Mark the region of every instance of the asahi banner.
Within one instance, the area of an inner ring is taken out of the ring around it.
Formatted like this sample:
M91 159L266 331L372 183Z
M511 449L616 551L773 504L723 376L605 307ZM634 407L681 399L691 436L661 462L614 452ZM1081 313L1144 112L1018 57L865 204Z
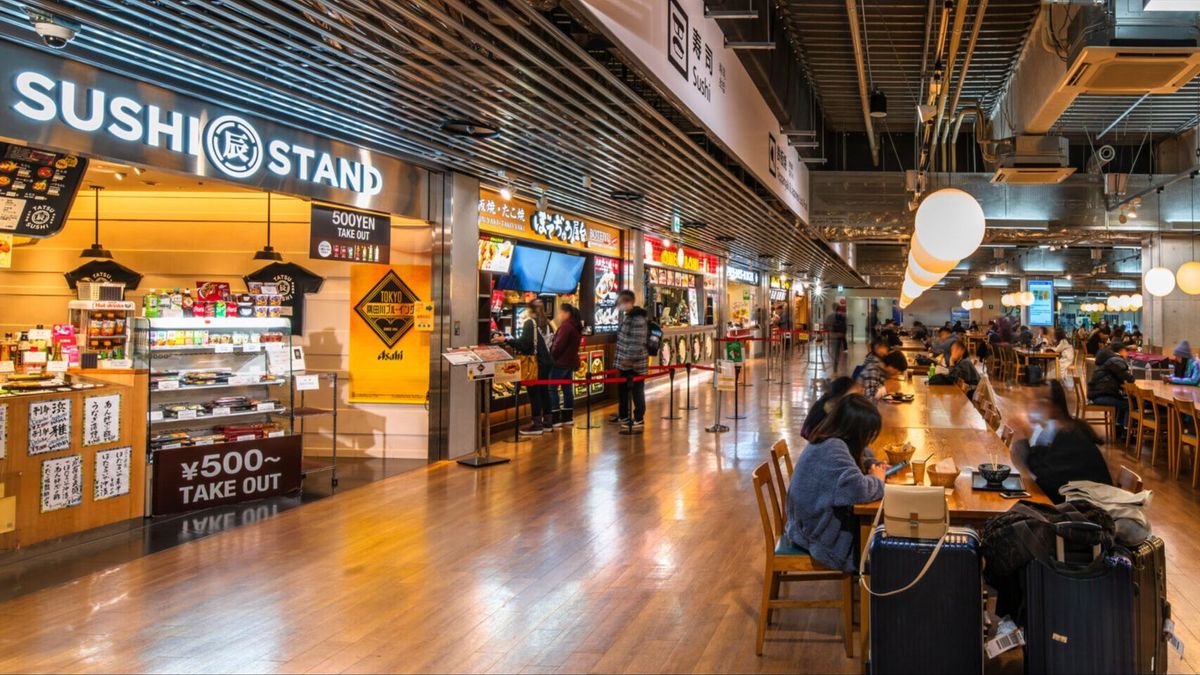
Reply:
M303 132L92 67L83 63L0 41L0 136L34 145L204 176L424 220L427 171L389 156ZM230 91L229 100L236 101L239 93Z
M584 10L609 37L642 65L644 69L684 107L689 110L769 189L807 223L809 216L809 179L807 167L780 133L780 124L735 53L724 47L724 34L715 20L705 18L704 0L576 0L574 4Z

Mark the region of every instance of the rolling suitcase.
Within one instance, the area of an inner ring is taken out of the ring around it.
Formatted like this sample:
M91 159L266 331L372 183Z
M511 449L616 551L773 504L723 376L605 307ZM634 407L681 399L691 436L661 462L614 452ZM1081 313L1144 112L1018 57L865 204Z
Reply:
M1026 586L1025 669L1027 673L1048 674L1068 673L1119 674L1139 672L1135 664L1135 601L1133 565L1129 557L1119 554L1106 554L1097 543L1087 561L1079 560L1064 550L1063 539L1060 533L1055 558L1051 560L1034 559L1026 567ZM1062 522L1055 525L1057 531L1072 528L1101 530L1098 525L1088 522Z
M983 597L978 535L972 530L952 527L937 558L920 581L910 589L894 595L870 598L870 673L982 673L984 659ZM936 540L886 536L881 525L872 540L870 553L871 587L877 592L884 593L904 587L917 577L936 546Z
M1136 672L1155 675L1167 672L1167 622L1170 618L1170 606L1166 598L1166 567L1164 543L1159 537L1151 536L1147 540L1129 550L1135 587L1135 624L1136 630L1135 653Z

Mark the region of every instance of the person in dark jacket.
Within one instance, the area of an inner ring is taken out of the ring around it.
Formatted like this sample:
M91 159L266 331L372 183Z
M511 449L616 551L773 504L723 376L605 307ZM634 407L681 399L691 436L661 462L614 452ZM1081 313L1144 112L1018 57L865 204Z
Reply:
M1119 342L1110 343L1107 350L1103 350L1096 356L1096 367L1088 386L1088 399L1097 405L1112 406L1116 409L1117 417L1116 423L1118 436L1124 436L1128 417L1128 401L1122 385L1135 380L1124 357L1128 354L1128 346Z
M572 305L564 303L559 306L558 317L558 328L554 335L550 350L552 359L552 366L549 372L549 380L571 380L579 367L580 349L583 327L580 311ZM552 414L552 427L557 428L573 426L574 386L570 384L564 385L551 385L549 390Z
M647 346L649 320L647 311L635 304L636 295L626 288L618 294L618 308L624 314L618 328L616 340L615 363L621 377L629 382L618 383L618 413L610 418L610 422L633 426L634 430L644 426L645 402L645 380L630 379L647 373L649 356Z
M861 393L861 388L857 384L854 378L847 376L841 376L832 381L827 392L817 399L810 408L803 422L800 433L801 437L809 439L812 433L842 397L849 393Z
M1106 327L1100 326L1092 330L1087 339L1086 344L1086 354L1096 356L1102 347L1107 342L1109 336Z
M1032 405L1027 419L1012 419L1022 438L1014 442L1012 453L1015 463L1025 467L1041 488L1054 503L1062 503L1064 499L1058 490L1068 482L1085 480L1112 486L1112 479L1099 445L1100 439L1089 425L1073 418L1069 412L1064 388L1059 380L1051 380L1046 394Z
M551 329L540 299L534 298L523 312L522 325L517 337L501 338L501 340L513 349L518 356L533 357L536 361L536 379L543 380L548 378L553 362L549 348ZM531 411L531 419L529 423L518 430L523 435L540 435L553 426L552 408L550 402L549 388L545 385L528 385L527 390Z
M950 365L949 378L957 384L965 385L968 398L973 398L974 392L980 380L978 372L968 355L966 347L962 342L956 341L951 344L947 359Z
M849 394L842 397L822 423L814 431L809 443L796 462L786 501L787 520L785 537L792 545L809 553L814 560L830 568L851 572L856 570L856 560L860 547L856 540L859 527L853 512L854 505L875 502L883 497L886 463L874 462L868 446L879 434L882 423L880 414L871 400L860 394ZM864 466L870 462L870 467L864 476Z

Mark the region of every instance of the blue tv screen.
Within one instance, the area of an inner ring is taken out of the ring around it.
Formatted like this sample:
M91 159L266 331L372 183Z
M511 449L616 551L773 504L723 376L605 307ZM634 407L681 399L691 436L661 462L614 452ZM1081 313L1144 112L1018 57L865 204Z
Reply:
M541 292L558 294L573 293L577 290L586 258L581 256L562 253L552 251L542 285Z
M542 292L542 286L552 254L547 250L518 245L514 247L509 273L497 280L496 288L502 290L537 292Z

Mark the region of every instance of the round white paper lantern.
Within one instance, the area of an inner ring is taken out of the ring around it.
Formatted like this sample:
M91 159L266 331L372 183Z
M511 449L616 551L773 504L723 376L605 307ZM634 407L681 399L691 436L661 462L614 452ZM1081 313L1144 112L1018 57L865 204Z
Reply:
M1034 294L1030 291L1026 291L1021 294L1021 304L1024 306L1030 306L1034 303L1035 299Z
M914 241L934 260L958 262L975 252L982 242L987 224L982 208L974 197L965 191L954 188L945 188L928 195L919 206L915 218Z
M930 272L943 274L947 273L955 267L961 260L948 260L938 258L927 252L914 235L910 241L910 255L913 261L917 263L921 268Z
M906 277L902 285L901 290L902 294L914 300L922 294L927 288L918 284L910 278Z
M910 252L908 258L908 263L906 271L907 275L919 284L927 286L931 286L935 284L939 281L946 275L947 271L937 272L928 270L923 267L915 260L912 252Z
M1130 296L1126 294L1118 295L1118 306L1121 311L1128 311L1132 309L1132 305Z
M1191 295L1196 295L1200 294L1200 262L1194 261L1189 261L1180 266L1176 274L1176 278L1179 289L1185 293Z
M1139 293L1131 295L1131 304L1134 309L1141 309L1144 304L1144 299L1142 293Z
M1155 267L1146 272L1143 285L1145 290L1156 297L1162 297L1171 293L1176 284L1175 275L1168 269L1164 267Z

